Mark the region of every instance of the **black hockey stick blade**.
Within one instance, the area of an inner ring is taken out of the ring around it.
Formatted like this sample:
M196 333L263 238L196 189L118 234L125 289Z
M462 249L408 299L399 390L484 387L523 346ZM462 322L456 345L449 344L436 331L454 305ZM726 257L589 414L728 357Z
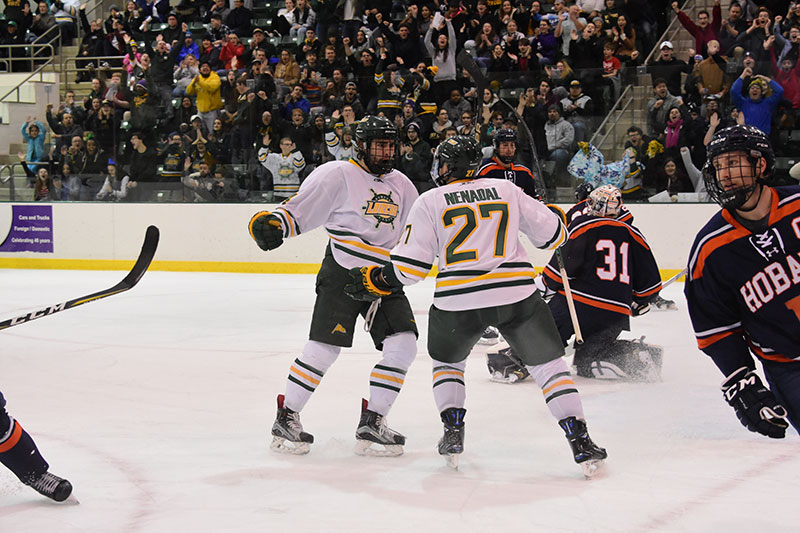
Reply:
M119 283L112 287L89 295L52 305L46 308L0 322L0 331L5 329L59 312L130 290L137 284L149 267L154 257L158 246L160 233L156 226L149 226L146 231L144 242L138 258L132 269Z

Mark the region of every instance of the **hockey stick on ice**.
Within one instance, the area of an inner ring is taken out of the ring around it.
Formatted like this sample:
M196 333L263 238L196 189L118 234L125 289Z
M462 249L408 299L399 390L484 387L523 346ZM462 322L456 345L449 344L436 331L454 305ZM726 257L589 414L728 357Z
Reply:
M502 103L509 108L517 120L518 125L523 128L528 138L532 156L535 166L534 179L540 181L540 188L543 202L547 204L546 191L541 165L531 131L514 106L498 96L498 101ZM555 253L559 267L570 317L572 322L577 344L583 344L583 339L563 258L560 248L556 248ZM484 89L489 87L485 77L475 61L463 48L457 57L457 63L465 69L477 84L479 93L478 102L482 99Z
M682 277L687 274L688 270L689 269L685 268L682 270L677 274L662 283L662 290L668 286L675 282Z
M89 295L52 305L46 308L0 322L0 330L28 322L35 319L45 317L61 311L69 309L104 298L127 291L135 286L147 270L155 254L159 240L159 229L155 226L149 226L146 231L145 239L139 257L131 270L122 281L110 288Z

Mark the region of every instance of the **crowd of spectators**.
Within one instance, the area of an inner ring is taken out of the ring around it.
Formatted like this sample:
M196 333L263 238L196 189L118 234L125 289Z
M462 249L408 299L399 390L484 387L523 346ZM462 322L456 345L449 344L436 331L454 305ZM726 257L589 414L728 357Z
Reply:
M381 114L393 120L401 133L397 164L422 191L430 187L431 151L446 137L460 133L475 136L489 151L494 130L520 127L512 111L497 98L504 95L529 127L540 158L551 163L545 166L547 187L572 185L565 169L579 142L587 141L652 48L659 47L658 59L646 67L654 80L654 95L647 104L646 131L632 126L629 145L635 149L637 175L626 192L631 199L662 190L672 193L693 189L680 149L687 148L695 167L702 168L708 134L739 119L769 132L773 115L785 126L794 121L800 100L796 67L800 42L800 7L775 0L768 4L786 15L734 0L723 20L718 0L710 13L702 10L692 19L665 0L554 0L551 4L538 0L409 0L284 0L275 6L236 0L183 0L174 7L166 0L131 0L94 20L88 20L85 5L39 3L46 13L57 9L72 17L72 35L80 35L78 82L91 83L91 93L80 101L69 91L57 106L48 106L45 124L33 118L22 126L30 182L38 198L148 200L155 190L174 189L183 200L232 201L256 198L281 199L292 195L308 173L324 162L353 156L352 127L364 114ZM671 42L657 43L673 11L697 42L685 60L678 57ZM24 23L26 0L7 0L5 33L35 31ZM464 51L474 58L489 84L482 91L458 57ZM523 164L530 164L530 150L517 150Z

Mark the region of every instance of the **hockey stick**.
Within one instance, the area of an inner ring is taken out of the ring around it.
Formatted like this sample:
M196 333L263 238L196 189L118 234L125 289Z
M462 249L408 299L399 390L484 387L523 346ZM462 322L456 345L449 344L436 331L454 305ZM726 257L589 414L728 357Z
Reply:
M563 258L560 248L556 248L555 252L563 285L570 317L572 322L577 344L583 344L583 339ZM498 96L498 100L511 110L517 120L519 126L523 128L528 138L535 169L534 179L540 181L541 192L543 202L547 204L546 191L541 165L531 131L514 106ZM485 77L475 61L463 48L457 57L457 63L464 68L475 81L479 91L479 103L483 96L483 90L489 86Z
M675 282L682 277L687 274L688 270L689 269L685 268L682 270L677 274L662 283L662 290L668 286Z
M46 308L0 322L0 330L21 324L62 311L130 290L135 286L147 270L155 254L159 240L159 229L155 226L149 226L146 231L145 239L139 256L131 270L122 281L110 288L89 295L52 305Z

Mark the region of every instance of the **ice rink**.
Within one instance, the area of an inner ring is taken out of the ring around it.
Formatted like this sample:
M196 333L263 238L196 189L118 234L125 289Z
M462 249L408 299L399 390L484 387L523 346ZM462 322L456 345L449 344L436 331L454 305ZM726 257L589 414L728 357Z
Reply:
M408 290L421 330L419 354L388 422L407 436L406 454L398 458L359 457L352 453L361 397L368 394L367 375L378 357L366 333L358 332L354 348L343 352L302 414L303 426L316 437L309 456L285 456L269 451L276 394L283 391L289 365L305 343L314 293L314 276L148 272L132 291L0 332L0 388L8 401L8 410L32 434L54 472L71 480L78 503L54 504L18 482L9 471L0 468L0 532L191 532L286 531L333 532L740 531L797 531L800 526L800 439L792 429L788 438L778 442L746 432L718 391L722 378L710 360L696 349L679 283L663 292L678 303L679 311L650 313L633 321L633 334L665 348L662 384L607 383L577 378L591 435L610 454L603 476L585 480L534 382L502 385L489 381L483 346L473 350L467 372L467 439L458 472L447 468L435 448L442 430L431 392L431 364L424 346L433 285L431 279ZM30 271L0 270L0 320L111 286L124 276L123 272Z

